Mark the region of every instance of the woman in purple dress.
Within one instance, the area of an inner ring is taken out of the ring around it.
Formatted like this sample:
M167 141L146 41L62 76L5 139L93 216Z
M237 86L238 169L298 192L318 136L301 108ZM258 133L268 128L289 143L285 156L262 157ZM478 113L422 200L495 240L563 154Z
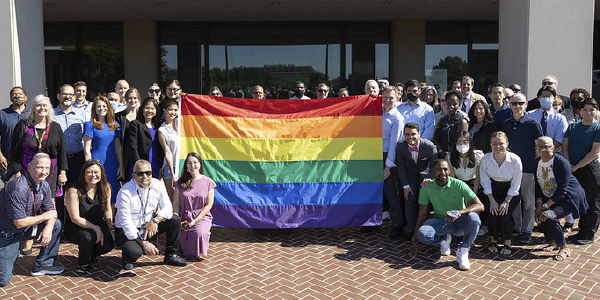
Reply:
M214 202L214 190L216 186L215 182L211 179L203 175L202 161L199 154L193 152L188 154L184 163L184 169L181 176L175 185L175 190L173 202L175 212L178 207L180 217L182 221L182 231L180 234L180 242L185 256L190 259L195 259L203 257L207 257L207 253L212 223L212 216L210 212Z

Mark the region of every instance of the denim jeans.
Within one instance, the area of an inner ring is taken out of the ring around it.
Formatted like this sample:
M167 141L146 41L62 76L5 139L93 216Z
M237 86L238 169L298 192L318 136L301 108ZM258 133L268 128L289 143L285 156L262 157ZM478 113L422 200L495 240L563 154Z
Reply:
M58 254L60 244L60 240L62 231L62 224L60 220L56 219L54 225L52 232L52 237L50 243L46 246L40 248L40 252L38 255L34 264L34 269L44 266L53 266ZM38 224L36 240L39 237L44 228L46 223L42 222L43 223ZM31 237L31 227L25 231L25 236Z
M475 213L468 213L470 214L463 215L458 219L456 221L452 222L442 218L431 218L425 221L418 231L417 237L419 242L424 244L437 245L444 239L445 239L448 234L456 236L464 236L458 248L469 248L476 238L481 222L479 216Z
M17 234L0 231L0 287L6 286L10 281L12 277L15 264L19 254L20 244L21 238L24 234L22 232Z

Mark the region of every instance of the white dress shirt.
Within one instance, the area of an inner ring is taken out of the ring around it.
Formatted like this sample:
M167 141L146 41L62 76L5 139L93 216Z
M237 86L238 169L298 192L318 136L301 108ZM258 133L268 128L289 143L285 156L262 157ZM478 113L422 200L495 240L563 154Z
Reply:
M145 189L141 188L133 178L123 186L118 193L116 201L117 213L115 219L115 227L123 229L126 236L129 240L135 240L138 236L139 228L143 226L152 219L153 213L156 208L159 208L157 216L161 216L167 219L172 218L173 214L172 205L170 201L165 187L163 183L157 179L152 178L149 187Z
M522 166L521 159L515 154L511 152L507 152L505 161L499 167L493 156L493 152L489 152L483 157L480 163L480 182L486 195L492 194L491 179L500 182L511 182L511 184L507 194L513 196L519 195L519 191L522 177Z

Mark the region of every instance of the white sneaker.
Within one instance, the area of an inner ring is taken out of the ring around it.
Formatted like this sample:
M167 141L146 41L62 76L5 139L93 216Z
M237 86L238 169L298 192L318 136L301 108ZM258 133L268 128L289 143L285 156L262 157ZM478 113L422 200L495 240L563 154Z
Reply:
M468 257L469 253L469 249L467 248L457 248L456 253L457 261L461 270L469 270L470 268L470 263Z
M390 215L389 211L383 211L382 216L382 220L390 220Z
M446 239L441 241L440 244L440 252L442 256L449 256L451 253L450 247L451 241L451 236L449 233L446 237Z

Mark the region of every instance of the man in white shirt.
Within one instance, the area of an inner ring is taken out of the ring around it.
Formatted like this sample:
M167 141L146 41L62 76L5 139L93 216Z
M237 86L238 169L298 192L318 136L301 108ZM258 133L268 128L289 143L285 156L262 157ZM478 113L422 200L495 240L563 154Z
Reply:
M157 179L152 178L152 169L150 163L145 160L139 160L134 165L132 179L123 186L118 193L116 202L117 212L115 220L116 230L115 234L116 244L122 248L122 265L125 270L130 270L134 267L133 263L143 254L150 255L158 255L160 250L149 240L159 234L167 232L164 263L176 266L186 266L188 261L178 256L179 246L179 235L181 228L181 221L179 216L173 214L172 207L164 184Z

